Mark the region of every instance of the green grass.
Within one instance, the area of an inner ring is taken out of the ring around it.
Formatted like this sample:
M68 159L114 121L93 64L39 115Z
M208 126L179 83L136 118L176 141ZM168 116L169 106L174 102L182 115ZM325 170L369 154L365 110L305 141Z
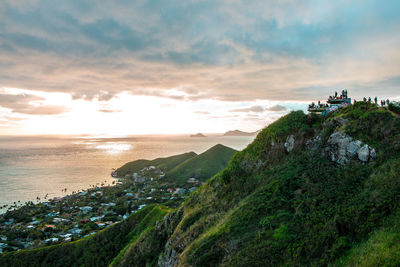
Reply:
M162 220L165 215L172 211L169 209L161 206L157 206L152 209L128 235L129 241L125 246L113 260L109 266L125 266L131 252L130 249L136 245L137 245L137 240L142 237L147 235L148 232L152 230L154 231L157 222Z
M117 169L118 176L122 177L127 174L131 174L135 172L138 172L145 167L150 166L154 166L158 168L168 170L172 169L183 162L198 155L193 152L186 153L164 158L159 158L152 160L148 160L142 159L126 163L124 165Z
M194 157L187 160L170 170L166 174L166 179L174 182L178 184L184 184L188 178L193 177L198 179L201 181L205 181L225 168L233 155L237 151L233 149L219 144L214 146L206 151Z
M144 230L153 227L158 219L159 220L171 210L161 206L150 206L145 208L137 213L132 215L122 222L109 227L92 236L87 237L76 241L32 250L24 250L8 253L0 256L0 266L108 266L111 262L120 252L125 247L130 243L135 236L139 234Z

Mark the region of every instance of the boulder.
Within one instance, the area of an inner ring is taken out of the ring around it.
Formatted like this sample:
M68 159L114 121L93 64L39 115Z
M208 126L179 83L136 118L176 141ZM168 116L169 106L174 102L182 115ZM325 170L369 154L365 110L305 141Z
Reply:
M331 160L341 165L346 164L357 156L359 160L365 163L372 159L376 158L376 151L368 145L363 143L359 140L355 140L347 134L336 131L337 132L332 133L327 142L327 146L325 148L325 152Z
M289 135L287 138L285 143L284 144L284 148L285 146L286 150L288 153L292 151L294 147L294 144L295 140L293 135Z
M367 162L369 158L369 150L368 145L365 145L359 149L357 153L358 155L359 160L364 161L362 162Z
M329 138L327 142L328 146L326 150L331 160L341 165L345 164L346 163L350 160L351 160L351 151L353 150L353 146L355 145L352 138L346 134L344 133L338 132L334 132Z
M358 151L361 147L362 146L362 142L358 140L355 140L350 142L346 149L347 151L348 157L352 158L356 155Z
M377 155L376 154L375 148L374 150L373 147L370 151L370 157L371 159L375 159Z

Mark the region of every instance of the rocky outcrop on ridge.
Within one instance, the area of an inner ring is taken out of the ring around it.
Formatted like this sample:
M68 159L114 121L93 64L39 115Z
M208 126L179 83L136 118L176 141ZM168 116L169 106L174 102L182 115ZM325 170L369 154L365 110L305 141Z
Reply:
M331 134L324 149L325 154L333 161L341 165L345 164L352 160L357 158L362 162L366 163L375 158L376 158L376 153L375 149L364 143L359 140L355 140L347 134L340 132L336 131Z

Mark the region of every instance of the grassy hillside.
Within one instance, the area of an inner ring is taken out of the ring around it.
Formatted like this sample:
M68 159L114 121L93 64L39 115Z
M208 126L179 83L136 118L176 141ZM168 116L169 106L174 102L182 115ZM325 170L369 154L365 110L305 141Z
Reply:
M307 115L300 111L290 113L264 129L246 149L235 154L225 169L210 179L187 199L177 210L169 213L153 227L143 227L125 239L119 253L113 252L115 266L314 266L398 266L400 262L400 118L388 111L368 103L358 103L326 117ZM333 132L342 132L375 148L377 157L365 164L356 158L343 165L339 165L326 155L328 141ZM21 258L15 253L0 257L0 263L33 262L36 251L26 251ZM291 134L295 140L293 149L288 153L284 144ZM86 258L91 259L96 252L89 249ZM310 140L319 140L314 147L310 149ZM48 258L50 254L40 255L39 259ZM132 224L133 232L137 224Z
M166 179L173 181L178 184L184 184L188 178L193 177L198 179L201 181L205 181L226 167L229 161L232 157L236 150L219 144L214 146L206 151L194 157L187 160L170 170L166 174Z
M121 251L147 230L155 227L157 221L160 221L171 210L162 206L150 206L145 208L137 213L132 215L124 221L109 227L92 236L73 242L62 244L31 250L23 250L16 252L9 253L0 257L0 266L108 266Z
M159 158L152 160L148 160L142 159L126 163L121 167L117 169L118 176L122 177L127 174L131 174L135 172L138 172L145 167L150 166L156 166L157 168L170 170L172 169L181 163L196 156L197 154L193 152L186 153L164 158Z

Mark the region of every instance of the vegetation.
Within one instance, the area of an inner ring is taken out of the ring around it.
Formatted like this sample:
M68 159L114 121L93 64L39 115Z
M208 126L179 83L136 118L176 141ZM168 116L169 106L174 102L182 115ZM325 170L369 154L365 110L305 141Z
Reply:
M93 266L107 266L129 242L131 242L135 234L140 233L145 229L153 227L157 221L162 219L170 210L160 205L156 206L153 205L145 208L122 222L114 225L101 231L95 235L90 236L77 241L37 249L29 250L23 250L15 252L7 253L0 258L0 266Z
M125 164L121 167L117 169L118 176L122 177L127 174L131 174L135 172L138 172L145 167L150 166L154 166L160 169L171 169L175 167L183 162L198 155L193 152L186 153L164 158L159 158L152 160L148 160L142 159L130 162Z
M105 265L113 258L113 266L149 266L173 264L184 266L397 266L400 262L400 200L400 118L387 110L365 102L358 103L324 117L304 114L300 111L290 113L272 124L259 133L254 142L241 152L235 153L227 167L194 192L173 212L162 208L158 217L167 214L159 223L143 218L158 206L149 208L139 214L143 223L139 228L139 219L133 215L130 234L123 238L116 238L117 246L112 247L111 252L94 252L87 243L86 257L72 250L65 250L67 260L64 265L73 265L72 258L79 263ZM335 131L344 132L376 149L377 158L367 164L355 159L344 165L338 165L324 154L328 138ZM0 265L16 265L30 262L42 262L60 265L61 261L49 252L58 250L50 247L44 249L10 254L0 257ZM295 138L294 148L289 154L283 145L291 134ZM316 151L312 151L306 144L318 135L321 140ZM97 238L100 243L105 230L81 242ZM93 255L102 255L103 263L94 262ZM62 245L69 248L77 245Z
M229 161L237 150L218 144L209 149L203 153L189 159L178 165L169 171L166 172L166 176L167 180L171 180L178 184L184 184L188 178L192 177L197 179L201 181L205 181L226 167Z
M398 114L400 114L400 106L399 102L391 102L389 105L389 110Z

